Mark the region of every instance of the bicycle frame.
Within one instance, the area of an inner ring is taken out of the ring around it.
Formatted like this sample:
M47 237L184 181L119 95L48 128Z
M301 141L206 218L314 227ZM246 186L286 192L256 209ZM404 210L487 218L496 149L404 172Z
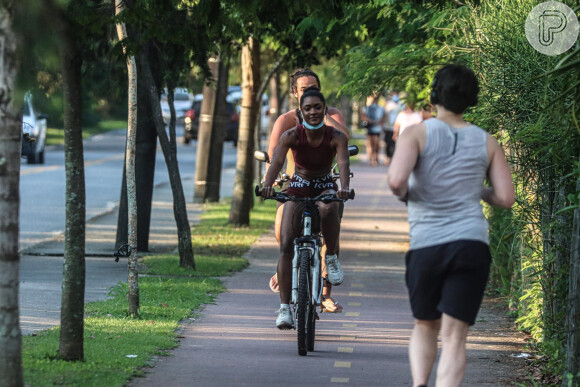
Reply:
M316 235L312 235L312 229L311 225L312 219L310 212L307 208L303 215L303 235L295 239L294 244L294 255L292 263L292 282L291 303L296 305L298 301L298 271L300 266L299 257L301 256L300 251L307 250L311 253L312 260L309 264L310 270L310 285L311 304L315 306L320 305L321 301L323 282L321 276L321 263L320 254L322 243L320 236Z

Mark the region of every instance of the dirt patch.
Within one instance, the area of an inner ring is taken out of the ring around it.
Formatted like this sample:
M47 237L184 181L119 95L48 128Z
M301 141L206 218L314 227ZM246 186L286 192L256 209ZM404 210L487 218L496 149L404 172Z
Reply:
M522 386L531 385L531 378L534 373L533 362L533 356L527 357L532 354L526 349L526 343L530 340L529 336L515 329L515 318L509 317L507 308L502 299L494 298L485 298L478 316L476 324L471 328L468 340L468 367L481 375L480 379L483 385L487 384L498 386Z

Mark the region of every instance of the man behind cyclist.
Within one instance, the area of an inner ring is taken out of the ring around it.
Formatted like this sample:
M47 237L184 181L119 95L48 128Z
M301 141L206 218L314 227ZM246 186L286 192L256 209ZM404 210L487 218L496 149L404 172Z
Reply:
M281 136L287 131L302 123L302 118L298 108L281 115L277 119L273 127L268 148L268 154L271 160ZM301 97L305 90L311 87L315 87L320 90L320 80L316 73L307 68L302 68L294 71L290 76L292 94L300 101ZM348 141L350 134L340 110L332 107L328 107L324 119L326 125L332 126L345 134ZM342 306L335 302L331 297L331 292L332 284L325 280L323 291L323 307L326 312L342 312ZM280 224L282 217L284 206L279 204L276 216L275 231L277 240L280 241ZM286 165L286 173L292 177L294 170L294 161L292 153L288 151ZM278 291L278 283L276 274L270 279L270 286L273 291ZM323 247L322 255L325 256ZM340 249L337 245L336 250ZM323 268L327 265L323 264Z
M348 200L350 172L349 165L348 140L345 134L331 126L325 125L324 120L327 111L324 97L316 87L305 89L300 100L300 110L304 123L285 132L281 137L272 157L272 163L266 174L262 195L264 197L274 197L273 184L284 163L286 155L291 149L295 162L295 169L286 193L296 197L313 197L325 192L336 192L337 198ZM281 303L276 324L279 329L289 329L294 325L289 306L291 294L293 243L301 231L301 221L299 204L290 201L285 203L280 230L280 257L277 268L277 277L279 282ZM319 202L321 229L327 245L326 258L328 269L328 281L334 284L340 284L343 280L343 274L337 259L336 250L340 229L339 204L335 202L326 204ZM336 155L342 188L338 189L332 177L332 163Z

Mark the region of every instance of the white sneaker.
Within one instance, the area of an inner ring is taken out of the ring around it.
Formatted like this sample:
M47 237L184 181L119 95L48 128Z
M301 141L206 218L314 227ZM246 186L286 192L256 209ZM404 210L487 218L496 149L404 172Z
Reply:
M327 255L325 259L327 272L327 278L329 282L333 285L340 285L344 279L344 275L336 254L332 255Z
M289 329L293 328L293 319L291 311L289 306L282 306L278 311L278 316L276 322L276 326L280 329Z

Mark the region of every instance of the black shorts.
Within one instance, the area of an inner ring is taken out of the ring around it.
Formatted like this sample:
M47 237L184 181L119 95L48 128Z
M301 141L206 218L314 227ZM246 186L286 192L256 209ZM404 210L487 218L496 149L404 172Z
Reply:
M344 206L345 208L344 202L339 202L339 215L340 219L342 219L344 211ZM286 192L289 187L290 183L290 181L287 181L283 183L283 184L280 191L282 192ZM278 208L284 203L277 202L277 207L275 208Z
M491 260L489 246L482 242L470 240L462 240L408 251L406 255L406 272L405 276L413 315L416 319L425 320L437 320L444 313L450 316L473 325L480 307L488 278Z

